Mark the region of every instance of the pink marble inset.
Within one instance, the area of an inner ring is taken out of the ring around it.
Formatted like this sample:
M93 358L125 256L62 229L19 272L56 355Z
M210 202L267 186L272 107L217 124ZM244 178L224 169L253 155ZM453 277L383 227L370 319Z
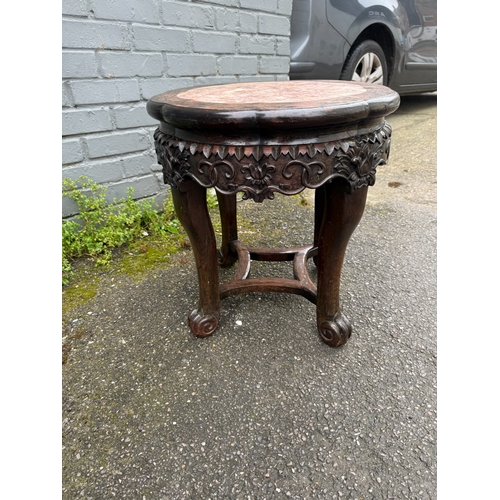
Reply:
M311 106L318 106L325 102L330 105L341 104L354 97L355 102L360 99L355 97L367 92L362 86L336 81L283 81L281 82L256 82L240 83L217 86L210 86L190 89L177 95L178 99L201 103L205 105L212 104L239 105L244 104L295 104L300 103Z

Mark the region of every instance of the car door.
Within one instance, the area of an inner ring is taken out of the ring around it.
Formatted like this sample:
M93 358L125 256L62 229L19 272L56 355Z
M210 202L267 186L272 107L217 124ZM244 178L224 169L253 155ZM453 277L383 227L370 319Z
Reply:
M404 86L409 85L429 84L437 82L437 4L436 0L402 0L401 2L406 10L408 21L408 26L405 41L405 53L404 68L401 75L400 85Z

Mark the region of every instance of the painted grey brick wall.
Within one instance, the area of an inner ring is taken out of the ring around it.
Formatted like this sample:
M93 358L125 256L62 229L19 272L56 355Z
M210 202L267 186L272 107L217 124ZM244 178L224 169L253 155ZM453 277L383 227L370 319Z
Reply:
M292 0L62 0L62 168L63 178L77 179L82 174L108 187L108 199L125 197L129 187L134 187L135 198L154 198L160 207L167 191L154 151L153 134L157 124L146 112L146 101L154 95L168 90L196 85L262 80L287 80L289 68L289 40ZM63 201L63 218L76 214L76 206L66 197Z

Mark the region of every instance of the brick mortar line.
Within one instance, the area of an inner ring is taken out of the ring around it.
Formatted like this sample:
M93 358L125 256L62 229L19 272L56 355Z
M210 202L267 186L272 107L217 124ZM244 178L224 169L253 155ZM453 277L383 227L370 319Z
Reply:
M70 169L76 167L97 165L102 163L104 159L112 161L113 160L119 159L119 160L132 158L136 156L142 156L146 157L150 156L152 160L157 161L154 157L154 148L150 148L148 149L140 150L100 157L92 158L88 155L88 150L83 156L82 160L61 165L63 169ZM80 146L87 145L84 141Z

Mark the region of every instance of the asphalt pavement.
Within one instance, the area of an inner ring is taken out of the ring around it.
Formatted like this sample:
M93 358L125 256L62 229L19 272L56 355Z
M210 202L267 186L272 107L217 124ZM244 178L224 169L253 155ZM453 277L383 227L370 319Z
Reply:
M436 93L403 98L399 110L388 118L393 128L390 163L378 169L376 185L370 188L365 213L348 246L341 283L341 307L353 326L353 335L343 348L332 348L321 342L316 329L314 306L302 297L283 294L248 294L223 300L219 327L210 338L196 339L187 328L187 313L196 306L198 289L194 262L188 249L169 265L150 270L140 277L112 276L102 278L96 296L64 317L66 332L74 341L63 371L62 499L95 499L171 500L176 499L358 499L436 499L436 299L436 176ZM309 194L293 197L279 196L262 204L239 202L240 217L246 222L239 238L246 243L285 246L308 244L312 239L313 197ZM257 263L252 266L253 275L291 275L291 263ZM229 278L232 270L221 270L221 279Z

